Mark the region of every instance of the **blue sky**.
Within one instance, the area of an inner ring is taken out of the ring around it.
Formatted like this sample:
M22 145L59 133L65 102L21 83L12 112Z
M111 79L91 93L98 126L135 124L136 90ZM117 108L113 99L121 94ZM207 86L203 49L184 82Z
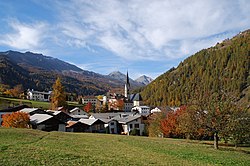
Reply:
M124 73L128 70L132 79L144 74L155 78L172 67L176 66L187 57L204 48L208 48L225 39L230 38L240 32L250 28L250 4L248 0L147 0L128 0L124 1L102 0L0 0L0 51L14 50L23 52L30 51L58 58L76 65L81 68L103 74L107 74L118 70Z

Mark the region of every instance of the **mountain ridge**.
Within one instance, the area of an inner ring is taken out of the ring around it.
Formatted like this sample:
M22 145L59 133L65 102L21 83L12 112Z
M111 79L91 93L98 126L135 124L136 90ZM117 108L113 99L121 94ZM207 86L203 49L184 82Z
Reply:
M123 89L124 87L125 81L115 79L107 75L104 75L90 71L84 70L74 65L52 57L30 52L20 53L22 52L8 50L10 51L0 52L1 61L0 62L0 83L8 85L11 87L13 87L18 84L22 84L24 89L28 89L47 90L51 90L52 86L54 82L57 77L61 77L62 82L67 92L77 93L85 95L94 95L103 94L114 88L115 89ZM135 88L143 86L136 83L132 85L132 88Z

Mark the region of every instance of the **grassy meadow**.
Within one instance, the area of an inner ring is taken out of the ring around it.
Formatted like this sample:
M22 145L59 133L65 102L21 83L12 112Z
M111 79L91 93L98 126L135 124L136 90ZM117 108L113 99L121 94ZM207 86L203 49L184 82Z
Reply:
M14 129L0 128L0 166L11 165L66 165L150 165L235 165L250 165L250 148L243 148L235 149L232 147L222 147L218 150L214 150L212 145L203 144L203 142L174 139L153 138L104 134L78 133L45 132L28 129Z

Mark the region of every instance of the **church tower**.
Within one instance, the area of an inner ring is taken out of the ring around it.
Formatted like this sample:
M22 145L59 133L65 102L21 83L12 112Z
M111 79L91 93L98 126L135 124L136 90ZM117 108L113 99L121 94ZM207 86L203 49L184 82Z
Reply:
M125 86L125 93L124 93L126 98L130 97L129 96L130 85L129 81L128 70L127 72L127 76Z

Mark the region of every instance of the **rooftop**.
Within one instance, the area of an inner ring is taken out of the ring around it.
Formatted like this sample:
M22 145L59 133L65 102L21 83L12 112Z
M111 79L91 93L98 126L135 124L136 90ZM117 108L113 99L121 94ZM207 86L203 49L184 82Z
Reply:
M24 108L20 110L20 112L24 112L29 113L40 109L38 108Z
M38 124L43 122L53 117L53 116L46 114L35 114L31 116L30 117L31 124L32 122Z

